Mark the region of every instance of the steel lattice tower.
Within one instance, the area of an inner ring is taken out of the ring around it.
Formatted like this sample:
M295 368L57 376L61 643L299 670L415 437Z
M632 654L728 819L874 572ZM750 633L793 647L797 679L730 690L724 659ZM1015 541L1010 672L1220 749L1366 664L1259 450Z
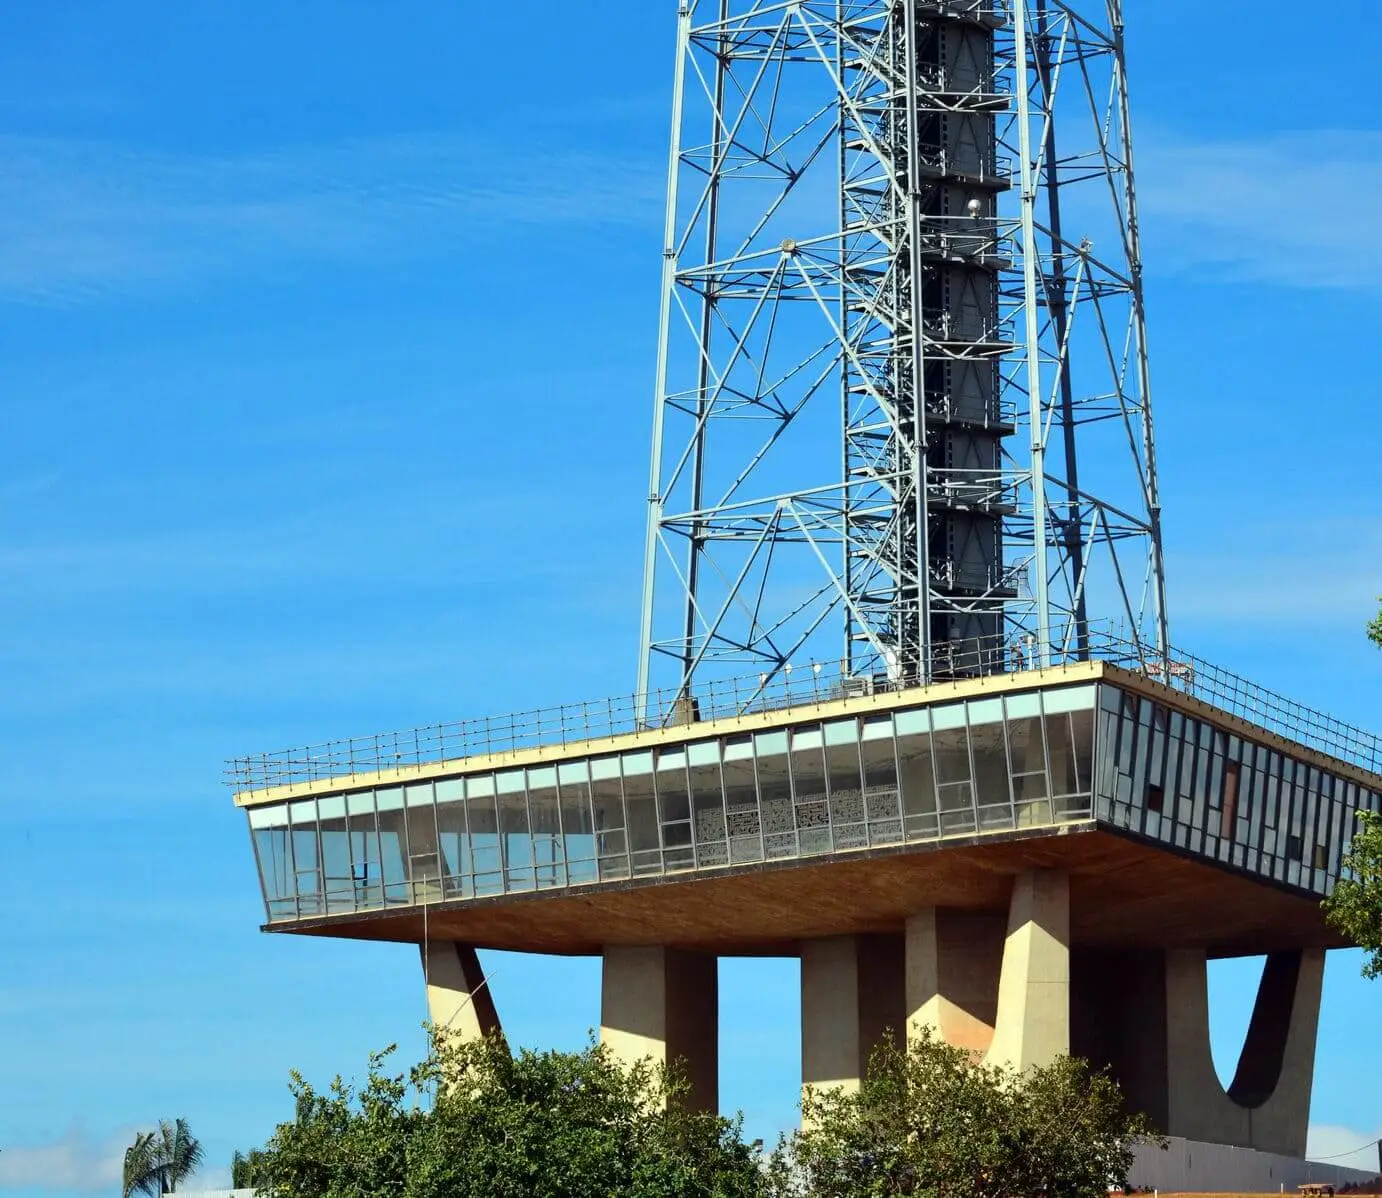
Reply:
M924 680L1087 657L1091 614L1116 620L1147 655L1165 651L1166 621L1156 470L1120 0L682 0L680 7L638 689L687 696L698 678L757 672L766 681L794 661L838 662L848 677Z

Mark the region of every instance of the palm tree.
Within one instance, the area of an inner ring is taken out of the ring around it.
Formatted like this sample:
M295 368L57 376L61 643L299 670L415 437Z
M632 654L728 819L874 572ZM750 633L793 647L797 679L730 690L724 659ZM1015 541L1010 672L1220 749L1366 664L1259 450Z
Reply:
M186 1121L180 1117L173 1122L161 1121L155 1131L138 1133L124 1156L123 1198L139 1193L155 1198L174 1193L178 1185L197 1170L203 1160L203 1150L198 1140L191 1134Z

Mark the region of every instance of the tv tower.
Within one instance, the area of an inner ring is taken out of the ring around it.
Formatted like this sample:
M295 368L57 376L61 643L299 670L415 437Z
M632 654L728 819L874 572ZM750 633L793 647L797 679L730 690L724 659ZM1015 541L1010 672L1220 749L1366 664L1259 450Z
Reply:
M639 690L686 697L695 681L758 672L766 684L795 661L838 662L847 678L924 682L1088 658L1092 616L1115 622L1148 660L1166 652L1166 611L1139 234L1120 0L686 0L680 6L644 583Z
M874 1048L933 1036L1015 1071L1077 1055L1107 1073L1172 1146L1138 1155L1138 1187L1258 1190L1322 1177L1305 1156L1326 950L1345 944L1320 909L1344 873L1359 813L1382 811L1382 739L1168 645L1133 161L1118 0L681 0L638 695L262 753L230 763L255 850L268 931L417 944L432 1023L465 1040L499 1033L481 951L600 956L599 1041L614 1061L680 1066L690 1106L719 1109L719 958L781 955L799 962L799 999L765 996L761 1019L798 1004L802 1093L860 1089ZM1210 1050L1209 963L1248 955L1267 959L1234 1081L1221 1085Z

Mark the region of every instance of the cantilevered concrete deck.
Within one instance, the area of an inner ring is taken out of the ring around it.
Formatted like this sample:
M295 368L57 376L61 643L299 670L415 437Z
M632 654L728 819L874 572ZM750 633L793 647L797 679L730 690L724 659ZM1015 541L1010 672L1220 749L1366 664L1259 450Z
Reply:
M855 1085L878 1038L930 1031L996 1061L1024 1068L1073 1049L1112 1069L1130 1098L1171 1135L1287 1153L1303 1153L1324 949L1338 944L1318 905L1336 882L1358 810L1382 808L1378 742L1249 688L1200 686L1192 668L1165 660L1135 670L1099 661L914 687L811 686L788 704L678 705L670 721L590 734L592 721L510 737L437 734L410 756L399 736L252 764L236 800L248 812L271 930L422 944L432 1016L461 1035L498 1029L475 948L604 956L603 1040L618 1056L685 1060L700 1104L716 1103L716 959L723 955L793 955L802 961L803 1085ZM1211 957L1264 953L1270 960L1237 1081L1224 1091L1209 1056L1206 963Z

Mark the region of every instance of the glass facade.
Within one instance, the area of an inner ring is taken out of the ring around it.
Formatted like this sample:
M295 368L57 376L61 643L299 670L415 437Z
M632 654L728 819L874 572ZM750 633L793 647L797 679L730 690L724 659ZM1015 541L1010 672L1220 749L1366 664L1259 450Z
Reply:
M1086 820L1093 815L1094 733L1099 686L1092 683L824 720L807 718L776 727L513 768L337 793L248 809L269 922L641 878Z
M1382 798L1376 790L1117 687L1102 685L1099 707L1098 819L1175 847L1321 895L1330 893L1352 836L1358 810L1382 810Z

